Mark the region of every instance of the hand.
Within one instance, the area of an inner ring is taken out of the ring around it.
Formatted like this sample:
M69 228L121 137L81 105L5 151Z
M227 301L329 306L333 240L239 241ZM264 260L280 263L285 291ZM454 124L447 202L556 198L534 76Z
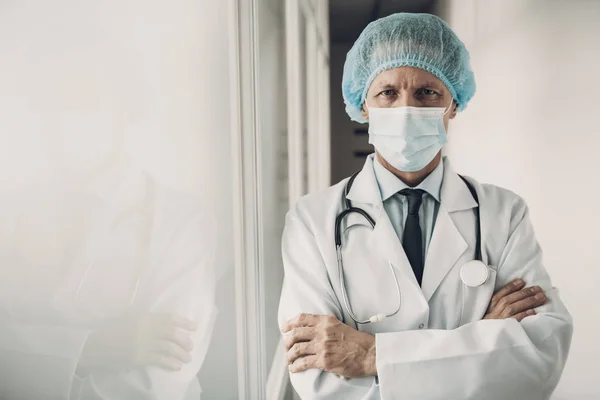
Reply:
M300 315L284 324L282 330L286 347L286 355L290 372L294 373L316 368L344 377L355 378L370 376L376 376L375 336L370 334L358 331L344 324L334 317L325 315L300 314Z
M190 362L193 345L190 333L196 329L195 323L187 319L174 314L147 314L142 316L121 318L91 333L82 351L77 371L79 375L85 375L95 368L128 368L153 365L167 370L177 371L181 369L184 363Z
M546 303L546 297L539 286L524 288L525 282L519 278L510 282L495 293L492 298L486 314L483 319L498 319L515 318L518 322L528 316L535 315L534 309Z

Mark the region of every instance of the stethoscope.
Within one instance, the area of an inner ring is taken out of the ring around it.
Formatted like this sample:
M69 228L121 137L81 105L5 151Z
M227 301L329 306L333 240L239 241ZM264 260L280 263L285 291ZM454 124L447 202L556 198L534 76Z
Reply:
M346 309L351 318L358 324L363 324L380 322L398 313L401 307L401 294L399 282L396 273L392 264L388 260L388 264L395 283L397 295L397 306L391 313L378 313L365 320L359 319L353 312L347 293L344 276L342 253L341 226L344 219L350 214L355 213L362 215L374 230L376 222L366 211L358 207L354 207L351 202L347 197L354 181L359 172L351 176L346 185L343 194L344 209L336 216L334 233L336 249L338 274L343 301ZM474 199L477 203L476 212L477 225L476 230L476 254L475 259L464 264L461 268L460 273L460 277L463 283L469 287L477 287L482 285L488 280L490 273L488 266L482 261L481 226L479 200L475 189L464 177L459 175L466 185Z

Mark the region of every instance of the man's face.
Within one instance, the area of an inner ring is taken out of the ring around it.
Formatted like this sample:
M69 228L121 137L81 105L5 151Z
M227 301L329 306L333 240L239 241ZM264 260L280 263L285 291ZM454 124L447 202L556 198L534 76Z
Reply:
M367 92L366 101L369 107L385 108L402 107L410 106L415 107L441 107L450 109L444 116L444 125L447 132L449 120L456 116L457 108L449 91L441 80L428 72L419 68L407 67L399 67L381 72L375 79ZM368 108L363 104L362 113L364 118L368 120Z

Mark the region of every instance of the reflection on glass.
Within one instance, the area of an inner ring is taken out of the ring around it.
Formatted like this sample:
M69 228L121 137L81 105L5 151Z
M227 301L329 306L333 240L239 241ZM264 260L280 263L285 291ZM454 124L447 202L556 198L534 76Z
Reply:
M0 134L2 144L0 182L0 398L33 400L62 399L199 399L201 392L199 370L207 371L206 381L210 381L212 369L233 371L227 378L236 378L235 363L209 361L208 355L214 332L225 323L227 332L235 332L235 313L228 309L217 318L217 285L224 276L230 280L231 257L217 255L224 236L230 234L228 219L219 230L217 220L227 201L219 208L205 206L215 202L210 196L230 197L229 186L217 172L206 178L203 171L225 154L213 155L210 151L228 149L228 140L212 140L213 149L205 150L208 140L198 123L197 112L204 105L219 109L220 103L195 97L197 70L189 55L207 35L190 33L189 28L203 25L185 15L198 15L193 6L148 4L130 0L115 6L86 7L72 0L62 0L61 6L40 4L36 8L14 3L0 14L0 29L9 33L0 39L0 57L5 73L0 79ZM223 121L217 112L208 111L206 131L215 132L212 119ZM177 29L164 33L165 21L178 21ZM162 42L146 43L160 31ZM156 56L170 50L167 62ZM232 287L226 298L234 298ZM145 19L135 19L141 11Z
M55 158L62 173L54 181L2 195L3 228L0 240L2 274L0 295L3 326L1 335L7 354L2 359L11 365L11 372L2 374L3 388L11 388L17 394L30 390L30 375L36 375L35 391L48 396L81 393L85 399L102 394L115 398L125 398L149 391L161 398L181 398L187 391L196 399L200 392L196 375L203 361L214 322L214 221L198 208L193 198L164 186L150 175L110 151L118 142L110 144L103 133L85 135L97 147L79 143L72 153L65 153ZM80 130L99 123L82 117L72 128L63 128L64 142L55 140L50 152L54 157L69 144L73 145ZM70 156L80 157L86 151L85 163Z

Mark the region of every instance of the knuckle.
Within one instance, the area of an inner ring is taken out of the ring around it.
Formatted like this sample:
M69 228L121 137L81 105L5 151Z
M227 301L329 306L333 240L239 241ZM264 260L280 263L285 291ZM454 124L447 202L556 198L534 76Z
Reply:
M504 311L506 315L514 315L515 311L515 310L514 306L511 305L504 308Z
M326 369L325 366L325 358L324 354L320 353L316 356L315 362L319 368L320 367L322 369Z
M331 316L327 316L322 319L322 326L327 330L328 330L335 326L336 324L337 319L335 317Z
M537 296L541 302L545 302L547 299L546 295L543 293L539 293Z
M294 342L297 338L298 334L297 328L293 328L293 329L289 331L288 336L288 337L286 340L290 342Z
M326 344L326 339L321 339L314 342L314 348L315 348L317 352L321 353L325 350Z
M291 347L289 354L293 356L297 355L299 351L299 347L298 342Z
M538 299L534 297L530 297L528 300L528 304L531 306L533 306L539 303L539 300Z
M291 350L287 352L286 357L289 363L296 359L296 355L294 351L292 350Z

